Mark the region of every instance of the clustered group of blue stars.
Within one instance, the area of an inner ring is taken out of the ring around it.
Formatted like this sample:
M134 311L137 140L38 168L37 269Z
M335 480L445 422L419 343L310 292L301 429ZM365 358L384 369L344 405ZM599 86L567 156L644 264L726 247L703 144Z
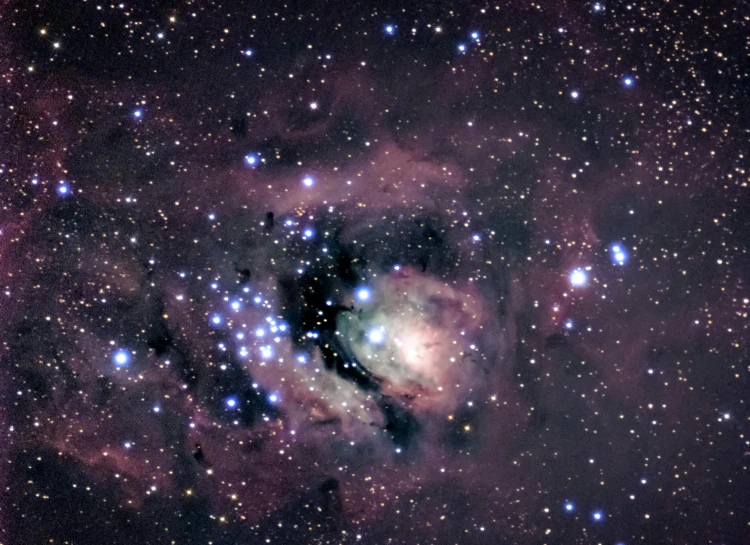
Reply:
M251 356L251 348L249 344L255 343L260 362L272 360L275 356L274 344L281 344L282 336L290 331L286 323L278 321L271 315L266 316L264 322L256 325L249 334L245 325L238 326L231 318L231 314L240 312L248 305L269 309L271 305L261 294L249 295L252 291L248 285L242 289L244 295L233 297L227 295L222 298L229 308L230 317L220 310L215 311L208 316L208 324L211 329L224 331L237 342L234 348L238 357L247 361ZM112 360L116 368L125 368L130 365L133 351L119 347L112 355ZM364 285L352 290L356 299L361 304L371 303L373 298L372 290ZM385 340L384 327L371 329L367 334L367 340L373 344L382 344ZM236 395L227 395L223 400L224 407L231 411L238 411L242 409L240 401ZM265 396L269 404L274 405L282 401L279 392L270 392ZM314 230L309 227L300 228L300 236L307 241L314 236ZM299 364L305 365L308 361L307 354L299 353L293 358ZM220 354L230 349L226 341L219 341L216 347ZM314 178L306 175L301 182L304 187L314 186ZM215 292L221 290L218 281L212 281L209 285L210 289ZM287 227L292 228L297 227L297 222L288 218L283 224ZM315 331L308 331L305 336L315 340L320 335ZM161 408L157 403L151 410L155 413L161 412ZM208 215L210 221L216 221L216 214L212 213ZM188 277L186 272L179 272L178 276L183 279ZM229 367L225 364L220 364L219 368L224 372ZM252 383L253 390L259 390L258 383ZM326 305L333 306L333 300L327 300ZM125 448L132 446L132 442L128 441ZM396 265L394 270L400 270L400 266ZM182 296L177 295L177 299L182 301Z

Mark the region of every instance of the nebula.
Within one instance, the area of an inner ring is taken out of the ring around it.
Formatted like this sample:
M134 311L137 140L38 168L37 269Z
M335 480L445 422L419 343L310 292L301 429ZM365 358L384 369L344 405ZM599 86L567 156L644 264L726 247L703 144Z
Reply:
M682 6L629 5L321 4L83 3L10 1L0 8L0 58L3 154L0 158L0 339L0 458L0 545L43 543L263 544L328 543L740 543L747 521L742 513L747 454L748 204L742 57L747 24L734 8L690 10Z

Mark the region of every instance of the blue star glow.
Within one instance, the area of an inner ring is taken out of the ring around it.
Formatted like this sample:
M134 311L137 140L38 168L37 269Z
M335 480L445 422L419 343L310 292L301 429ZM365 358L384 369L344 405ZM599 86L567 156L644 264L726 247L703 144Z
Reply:
M302 181L302 183L304 186L309 188L314 186L315 182L314 178L311 176L305 176Z
M226 407L230 409L234 409L238 407L238 402L236 397L229 397L225 399L225 403Z
M564 506L566 512L571 512L574 510L574 506L572 502L566 502Z
M279 395L275 393L273 393L268 396L268 401L272 404L276 404L279 400Z
M626 263L628 259L628 255L627 251L625 247L622 243L615 243L610 246L610 252L611 258L614 264L618 265L622 265Z
M578 268L571 272L569 279L572 286L579 287L585 285L587 281L587 274L585 270Z
M369 341L373 344L382 344L385 339L385 334L382 328L375 329L371 329L367 335Z
M362 288L358 289L356 294L358 299L361 301L366 301L370 300L371 296L371 291L367 288Z
M213 314L210 319L210 323L215 326L221 325L223 321L222 317L217 314Z
M255 167L259 164L259 159L257 155L253 153L252 153L245 155L245 162L247 166L251 167Z
M390 24L385 26L385 30L386 34L391 35L392 35L395 33L395 29L394 25L390 25Z
M113 359L116 366L121 367L125 366L129 363L130 357L130 353L126 350L118 350L114 355Z
M142 110L138 109L133 112L133 117L137 119L139 119L141 118L143 114Z
M596 521L601 521L603 518L603 513L600 511L595 511L594 513L593 511L592 518Z
M634 81L632 77L625 77L623 80L624 85L628 87L632 86L634 83Z
M61 183L58 187L57 190L58 194L62 196L66 196L70 194L70 189L69 185L65 183Z

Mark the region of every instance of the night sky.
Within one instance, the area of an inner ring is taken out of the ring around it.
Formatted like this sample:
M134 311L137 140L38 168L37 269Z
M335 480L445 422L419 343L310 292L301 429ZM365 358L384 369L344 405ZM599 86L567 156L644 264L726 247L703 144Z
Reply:
M0 545L508 544L750 544L750 349L750 160L750 7L744 2L629 1L375 2L8 0L0 11Z

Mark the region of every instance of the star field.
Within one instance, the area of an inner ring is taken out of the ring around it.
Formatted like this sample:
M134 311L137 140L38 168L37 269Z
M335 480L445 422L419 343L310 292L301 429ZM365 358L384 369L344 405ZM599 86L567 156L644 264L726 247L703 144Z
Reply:
M239 544L738 544L750 541L748 477L750 256L748 65L750 14L741 3L691 4L671 1L478 3L466 2L125 2L13 0L0 7L0 128L0 462L0 544Z

